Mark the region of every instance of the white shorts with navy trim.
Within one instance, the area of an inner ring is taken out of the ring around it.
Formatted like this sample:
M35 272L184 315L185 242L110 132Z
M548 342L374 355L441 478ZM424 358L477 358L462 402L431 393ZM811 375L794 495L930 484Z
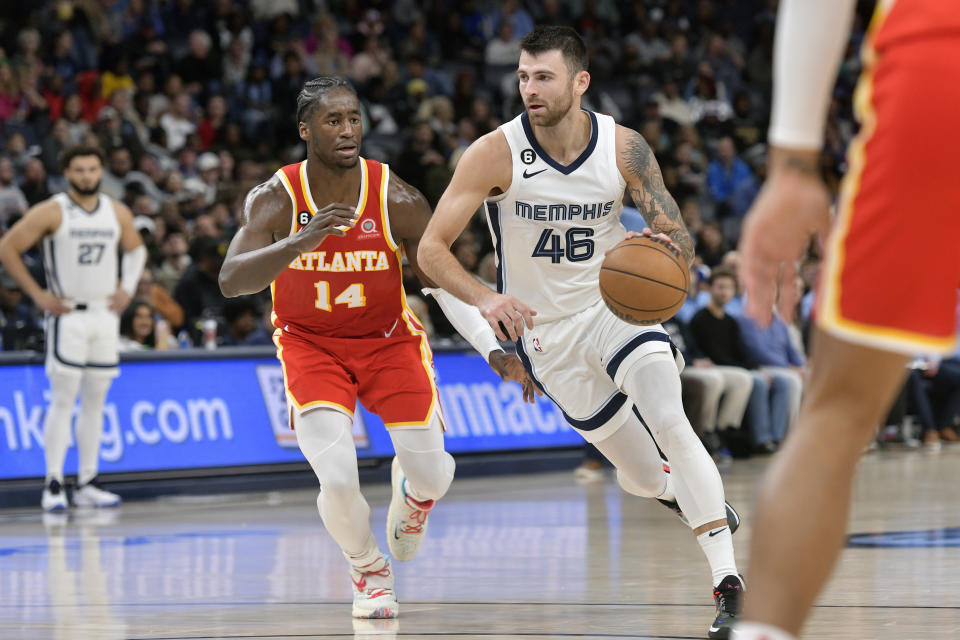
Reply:
M637 360L650 353L661 352L672 354L677 361L678 371L683 369L683 359L674 348L667 333L660 325L634 326L616 317L601 300L584 311L562 319L537 325L531 330L527 328L517 345L519 357L539 386L560 408L569 423L589 442L598 442L608 437L626 421L633 409L633 402L620 390L626 373Z
M101 308L71 311L58 317L48 316L46 320L46 357L45 366L48 375L55 373L75 374L86 373L116 377L119 373L118 359L119 343L119 315L105 307Z

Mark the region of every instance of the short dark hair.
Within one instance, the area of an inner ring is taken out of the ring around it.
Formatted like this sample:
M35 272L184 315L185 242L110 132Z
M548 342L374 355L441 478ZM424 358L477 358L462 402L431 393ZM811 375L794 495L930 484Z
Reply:
M73 159L78 157L95 156L99 159L101 166L105 166L104 152L98 147L87 145L75 145L64 150L60 157L60 162L61 170L68 169Z
M717 279L724 278L729 278L733 280L736 287L737 279L736 274L730 269L723 267L716 267L711 272L707 282L709 286L712 286Z
M574 29L564 26L538 26L521 39L520 44L521 50L535 56L554 50L560 50L571 74L587 70L589 61L585 44L579 35Z
M341 89L348 91L356 96L356 91L349 81L340 77L319 77L305 83L297 98L297 122L306 122L312 115L321 98L332 90Z

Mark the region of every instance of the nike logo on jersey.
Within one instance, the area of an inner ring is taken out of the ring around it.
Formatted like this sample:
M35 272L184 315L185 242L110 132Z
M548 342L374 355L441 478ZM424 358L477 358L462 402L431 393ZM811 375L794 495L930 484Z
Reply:
M395 330L398 324L399 320L395 320L395 322L389 331L390 332L384 332L384 336L385 338L389 338Z
M709 532L708 537L713 537L721 533L727 529L727 527L724 527L717 530Z
M535 176L547 170L546 168L541 170L533 172L528 172L528 170L524 170L523 174L523 178L527 179Z

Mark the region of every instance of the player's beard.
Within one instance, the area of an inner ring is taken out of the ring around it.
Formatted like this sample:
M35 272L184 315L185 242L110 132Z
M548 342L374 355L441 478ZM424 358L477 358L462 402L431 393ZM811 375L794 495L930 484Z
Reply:
M550 127L557 125L568 113L571 109L573 104L573 93L571 92L565 96L557 99L555 103L547 106L541 120L537 126Z
M94 185L94 186L88 189L83 188L75 182L71 180L68 180L70 187L80 195L83 196L90 196L94 195L99 192L101 182L98 180Z

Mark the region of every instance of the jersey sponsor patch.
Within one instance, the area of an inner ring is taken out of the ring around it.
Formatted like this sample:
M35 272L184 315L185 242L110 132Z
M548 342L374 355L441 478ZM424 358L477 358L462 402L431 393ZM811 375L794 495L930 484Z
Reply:
M360 234L356 237L359 239L367 239L380 237L381 233L378 231L376 221L370 218L366 218L360 223L359 228Z

